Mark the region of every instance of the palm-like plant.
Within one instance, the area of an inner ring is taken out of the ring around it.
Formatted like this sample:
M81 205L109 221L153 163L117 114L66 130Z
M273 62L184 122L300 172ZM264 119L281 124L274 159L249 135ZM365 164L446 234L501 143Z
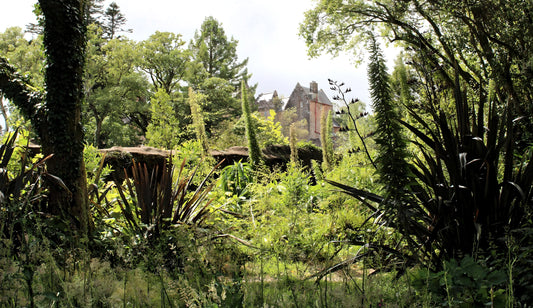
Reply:
M121 199L119 203L127 223L136 230L143 233L147 236L158 236L162 230L176 224L202 224L210 213L209 207L211 200L206 201L208 195L214 185L208 183L209 178L218 167L220 163L212 169L210 173L193 190L193 181L198 165L190 175L186 175L184 169L186 161L184 159L178 170L177 181L173 180L176 167L172 165L170 158L162 167L157 166L150 171L146 165L134 161L132 168L132 178L126 175L125 184L126 188L120 183L116 183ZM126 198L125 188L128 192L132 198Z
M249 193L248 189L248 184L252 182L252 168L250 164L246 162L238 161L233 164L226 167L222 169L220 176L220 186L224 191L236 196L243 197L248 197Z
M386 218L384 224L400 232L408 248L407 253L389 249L388 251L400 255L407 260L424 263L438 270L445 260L474 254L488 249L514 230L518 230L524 226L530 214L533 203L531 191L533 184L533 164L530 153L518 154L514 140L516 123L520 119L512 119L509 112L500 113L498 106L504 105L493 92L488 95L488 107L480 106L477 113L470 112L469 101L460 82L456 82L452 86L456 111L456 118L448 116L443 110L428 108L429 117L422 117L416 106L406 105L412 121L398 120L400 124L411 132L416 137L412 141L418 148L420 156L414 157L405 176L409 175L414 179L406 186L395 187L410 195L403 199L400 207L390 195L382 196L337 182L327 181L342 191L358 199L373 212L372 217ZM366 243L368 247L385 248L375 243ZM340 90L339 85L334 84L335 88ZM381 163L378 158L378 170Z
M8 239L4 244L9 243L5 248L17 251L27 240L28 234L34 231L36 220L38 216L43 214L42 210L46 205L46 200L47 192L44 186L44 182L46 181L68 191L68 189L62 180L48 173L45 166L46 162L52 155L37 160L32 162L27 146L23 147L19 155L15 155L15 150L17 146L17 138L19 135L19 128L7 136L5 142L0 145L0 237ZM10 170L14 165L12 160L16 160L19 170ZM50 220L51 216L47 216L47 220Z

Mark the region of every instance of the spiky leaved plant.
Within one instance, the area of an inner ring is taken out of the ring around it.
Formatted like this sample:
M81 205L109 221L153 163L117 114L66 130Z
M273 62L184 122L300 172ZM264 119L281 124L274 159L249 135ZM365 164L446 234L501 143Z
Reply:
M208 180L220 164L216 165L200 184L193 188L193 180L199 165L194 170L190 175L186 175L184 171L186 160L183 161L178 171L177 181L173 181L175 169L170 158L161 168L157 166L151 170L144 164L134 161L132 168L133 179L129 178L126 171L126 188L120 183L116 183L121 199L120 206L125 219L129 226L146 237L158 237L161 231L174 224L200 224L206 219L210 212L209 207L211 200L205 200L215 183L208 184ZM126 198L125 188L132 198Z
M462 80L459 67L449 67L446 73L450 84L443 95L452 98L451 106L455 107L456 113L452 118L439 106L432 106L423 110L417 105L409 104L405 106L411 121L398 120L401 125L409 130L414 137L413 143L418 149L419 153L408 166L413 179L406 190L392 193L409 195L399 205L391 207L391 197L381 196L353 187L330 181L328 182L361 201L378 216L392 218L386 224L398 230L409 248L401 257L414 262L419 262L437 270L442 268L443 260L486 252L500 242L510 230L514 234L522 234L530 215L533 178L533 164L531 152L517 156L517 144L512 141L516 136L516 121L510 120L509 99L504 103L498 93L496 84L492 81L487 94L480 103L464 93L468 90ZM428 82L435 76L421 63L417 69ZM378 165L383 164L383 160L378 160ZM391 251L390 247L379 247ZM391 210L398 215L391 216ZM436 93L426 93L427 97ZM436 95L431 99L441 99ZM524 278L528 273L522 272Z

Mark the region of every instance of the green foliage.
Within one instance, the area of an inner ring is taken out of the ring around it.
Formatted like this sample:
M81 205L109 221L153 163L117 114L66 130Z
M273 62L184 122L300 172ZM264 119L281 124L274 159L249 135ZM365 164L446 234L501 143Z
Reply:
M85 97L83 107L83 114L84 126L87 132L87 141L94 144L100 148L109 147L117 145L124 146L133 146L140 144L140 137L146 130L149 107L147 103L149 84L144 74L138 72L134 69L140 60L140 55L137 44L126 39L116 39L106 40L102 38L101 29L93 25L89 27L87 58L85 69L84 81Z
M207 97L202 103L201 106L206 128L206 133L210 136L215 137L215 131L221 127L221 122L227 119L235 118L241 115L241 110L238 99L235 96L236 90L235 86L231 84L229 80L224 79L217 77L210 77L205 79L197 85L195 85L195 91L196 91Z
M238 161L233 164L227 166L221 170L219 180L219 184L222 190L227 193L241 197L245 197L245 198L249 196L248 185L253 182L252 173L252 169L250 164L245 162Z
M399 175L383 182L400 183L390 187L389 191L406 192L401 188L408 188L409 193L396 213L388 213L379 207L390 200L370 191L335 183L337 187L358 200L378 217L393 216L383 225L401 232L407 260L424 264L434 270L441 270L445 260L471 255L485 255L505 249L502 240L510 230L518 230L528 225L533 165L530 158L517 159L529 146L530 114L531 80L518 72L523 65L523 59L530 58L526 51L531 42L531 36L521 40L531 23L523 12L527 5L520 1L472 3L399 1L380 2L376 1L349 2L329 0L317 3L314 9L308 12L300 30L308 45L310 54L315 55L325 50L334 54L346 48L357 54L356 44L378 30L385 38L402 44L405 49L410 79L400 86L398 104L403 103L409 116L393 124L408 129L416 150L408 170L402 174L404 178L412 177L416 180L406 187ZM376 111L376 117L385 116L395 108L387 107ZM375 89L376 95L388 95L384 83ZM374 73L368 72L378 81L380 66L376 64ZM407 97L410 91L417 98L415 102ZM389 95L382 100L391 103L394 96ZM403 155L391 155L383 159L393 159ZM382 146L390 139L381 136ZM397 170L406 170L403 162ZM379 155L386 155L382 148ZM429 26L421 28L421 23Z
M265 148L271 145L287 145L288 141L286 137L282 133L281 123L276 121L276 114L272 109L269 117L265 118L256 112L251 114L251 120L252 126L256 128L256 137L260 148ZM246 119L242 116L233 126L231 134L245 137L246 131ZM229 143L233 146L242 144L235 143ZM228 143L224 146L227 147Z
M127 21L125 17L120 10L119 6L115 2L111 2L105 11L103 15L104 20L102 24L103 31L106 38L110 39L114 39L117 33L122 32L131 32L131 30L126 30L123 28Z
M274 110L270 110L270 113L266 120L261 116L257 116L257 113L254 113L253 116L257 122L257 128L258 140L262 149L270 145L285 145L288 143L287 138L283 136L282 131L281 123L276 121L276 114Z
M333 140L332 141L333 135L333 129L332 114L330 110L327 114L324 111L321 116L321 129L320 127L321 132L320 136L322 148L323 160L323 166L324 170L328 171L332 168L334 163L334 159Z
M200 225L210 212L209 207L210 201L205 201L214 184L209 185L207 182L209 177L214 171L216 166L194 190L190 186L199 166L189 175L183 174L185 159L177 172L177 177L174 181L174 168L172 163L166 163L159 170L159 166L149 172L146 166L134 162L132 168L133 178L126 177L126 184L127 190L117 182L117 188L121 198L120 206L125 219L132 228L147 238L158 238L163 230L179 223ZM125 191L129 192L129 199L126 195Z
M229 41L222 26L213 16L208 16L203 22L199 30L196 31L193 39L190 44L189 48L192 54L193 62L189 76L189 83L193 85L198 85L202 83L204 79L215 77L228 81L236 90L239 86L240 80L249 78L246 67L248 60L247 58L239 63L236 50L238 41L232 38Z
M214 17L206 17L200 28L195 33L189 45L192 60L188 67L187 82L191 87L207 96L207 101L202 107L208 135L212 136L216 129L220 129L220 125L223 120L240 116L241 110L237 96L240 86L240 80L247 79L251 76L247 71L246 67L248 59L239 62L236 50L238 41L232 38L228 39L221 24ZM256 87L248 87L248 100L252 99Z
M242 211L246 208L243 206L245 202L249 202L252 195L250 190L250 186L254 182L252 166L248 163L239 161L227 166L221 170L217 184L224 196L217 201L222 204L222 211L228 213L239 216L246 214Z
M47 196L68 186L46 170L42 156L30 160L23 147L15 148L12 134L0 149L0 302L6 306L192 306L213 307L264 306L301 307L436 306L522 305L531 302L531 204L532 170L530 140L531 57L528 12L520 1L478 3L393 1L389 2L324 0L308 13L302 27L313 54L324 50L350 49L371 30L409 46L388 88L383 60L374 44L371 79L377 99L376 116L366 116L361 102L343 106L344 116L339 121L350 130L341 140L339 164L314 178L296 163L297 140L307 133L293 125L291 135L291 163L285 173L239 162L221 171L219 185L206 182L214 163L202 160L202 142L188 139L189 112L181 82L187 80L197 94L208 97L199 103L206 126L205 135L216 138L219 146L244 144L244 132L255 126L257 143L249 146L251 157L254 146L288 142L280 133L295 113L288 111L280 122L251 115L247 86L240 87L245 126L233 120L239 111L235 81L248 74L234 54L236 40L228 40L217 21L208 17L186 51L178 34L158 33L142 44L142 67L152 80L154 97L146 101L146 79L131 70L141 59L135 44L126 40L103 40L100 33L92 33L85 81L85 127L95 141L99 116L104 139L120 145L132 142L147 129L149 103L153 109L149 141L174 150L172 159L182 165L173 173L170 162L152 170L136 163L126 182L115 189L104 178L110 171L95 147L85 147L84 158L96 228L86 246L67 247L79 238L70 236L70 223L42 211ZM16 74L17 69L33 72L35 63L22 62L23 55L33 56L15 33L9 56L16 69L0 58L0 88L34 124L44 142L50 141L50 129L41 129L51 105L38 94L39 81ZM391 161L404 149L402 142L390 143L403 128L409 129L413 162L407 170ZM401 274L416 262L426 265L412 274L417 298ZM391 212L391 194L413 193ZM209 46L227 57L208 64ZM77 147L78 130L59 145ZM390 166L378 179L373 164L374 156L378 167ZM78 7L67 1L62 4L76 14ZM331 83L346 104L341 85ZM323 181L323 177L344 193L333 191ZM52 11L45 5L60 2L43 0L45 13ZM416 182L405 185L407 177L416 177ZM69 101L55 98L66 109ZM45 178L51 187L48 192L43 185ZM217 134L229 127L224 138ZM393 114L401 106L407 112ZM370 138L376 129L376 145ZM27 133L18 142L27 143ZM17 60L30 67L23 70ZM85 3L89 8L100 0ZM369 277L370 267L378 271ZM213 203L222 211L212 210Z
M384 58L377 41L374 38L370 43L369 51L370 55L370 61L368 69L368 74L371 96L373 101L372 105L375 113L376 129L377 133L375 139L378 149L378 156L376 160L381 181L386 186L387 196L391 198L393 202L401 202L404 195L403 191L409 182L408 176L409 172L407 162L406 141L402 134L402 128L399 121L401 118L399 112L392 99L392 94L390 84L390 78L387 72Z
M401 117L398 109L393 102L390 82L390 76L388 75L384 57L375 38L372 37L369 48L370 58L368 69L368 76L373 109L375 113L376 131L375 139L378 154L375 160L380 181L384 186L384 193L385 199L380 205L385 209L383 212L390 225L394 225L404 233L416 224L416 218L410 219L408 213L412 197L408 191L408 186L415 181L411 181L409 166L407 161L408 155L406 148L407 141L402 132L402 127L400 123Z
M17 141L18 130L5 136L5 140L0 146L0 274L2 303L10 303L10 305L15 306L20 295L25 295L27 305L34 306L36 295L46 295L47 288L41 291L34 287L34 283L38 268L46 259L52 257L46 254L50 246L62 246L66 244L68 239L65 235L67 228L57 217L43 215L42 208L48 192L45 186L45 180L66 190L66 185L58 178L46 171L45 164L52 156L31 158L26 144L20 145L24 138ZM9 286L12 292L7 291L4 286ZM17 169L11 169L14 165Z
M273 174L272 178L263 184L257 183L250 186L252 197L248 205L252 215L252 223L247 232L253 233L252 242L256 247L262 247L285 262L311 262L317 258L321 258L328 252L320 250L326 243L332 217L319 211L318 205L321 199L322 190L318 187L311 186L309 182L309 173L296 166L291 165L286 172Z
M260 164L261 160L261 153L257 139L256 134L256 128L253 124L249 101L247 99L247 93L245 84L244 79L241 83L241 91L242 111L242 115L245 121L245 125L246 135L248 143L248 147L250 162L253 168L256 168Z
M292 165L293 163L294 165L298 163L298 149L297 144L296 131L295 127L292 123L290 126L289 135L290 135L289 142L291 153L290 160Z
M414 99L411 87L409 85L409 81L415 78L412 74L413 73L408 71L406 65L404 64L405 60L405 57L403 53L400 53L396 59L395 62L394 70L390 78L392 91L393 96L395 96L394 100L401 103L403 105L407 105L411 104Z
M504 271L492 269L482 265L471 257L467 256L460 260L451 259L445 262L443 270L435 273L431 272L427 269L421 268L414 272L412 278L412 284L422 296L430 296L433 300L434 304L451 307L475 307L486 306L503 307L507 300L505 292L505 283L509 281Z
M22 141L18 139L19 134L18 129L14 132L4 136L4 141L0 146L0 205L2 205L3 213L7 214L11 211L10 206L27 207L31 210L35 206L44 198L43 194L42 179L47 177L54 178L43 170L44 164L51 156L45 158L39 157L32 160L26 147L28 145L22 145L20 149L18 143ZM1 227L6 228L13 228L16 224L8 225L6 219ZM8 234L11 232L6 232L3 234Z
M247 146L246 138L244 132L244 126L240 124L242 124L242 120L240 117L235 119L230 119L222 121L218 126L219 126L215 131L212 139L212 147L216 149L226 149L231 146Z
M279 123L281 124L282 128L283 135L290 138L290 126L294 124L293 129L296 135L297 140L306 140L309 133L307 129L308 125L306 119L298 120L298 116L295 108L290 108L285 110L280 114L278 116Z
M141 52L142 58L140 68L149 75L155 93L161 89L172 97L179 88L179 82L183 80L187 70L187 66L190 60L190 52L184 48L185 42L181 39L181 35L168 32L162 32L156 31L156 33L151 35L149 38L141 43Z
M181 131L180 127L184 119L177 117L174 107L175 102L171 98L171 96L162 89L159 89L155 94L151 100L151 112L152 110L151 122L147 128L146 137L148 140L148 145L156 147L160 147L168 149L172 149L180 143L183 132Z
M42 36L38 36L29 41L24 38L24 33L21 28L15 27L10 27L0 34L0 56L8 60L20 73L29 78L34 86L41 88L44 86L44 76L42 72L44 63L44 53L42 49Z
M319 150L321 149L317 146L311 141L306 140L302 140L297 142L297 147L304 150Z
M202 103L208 98L205 95L194 92L191 87L189 89L189 103L191 110L192 119L194 128L198 142L202 145L203 154L205 157L208 153L208 149L207 136L205 130L205 124L201 107Z
M86 176L88 187L88 194L90 205L92 208L93 215L97 216L98 214L103 215L108 215L102 205L107 199L107 194L111 188L106 182L105 179L110 175L113 170L109 165L105 165L105 155L99 153L98 149L90 145L86 145L84 152L84 160L87 174Z

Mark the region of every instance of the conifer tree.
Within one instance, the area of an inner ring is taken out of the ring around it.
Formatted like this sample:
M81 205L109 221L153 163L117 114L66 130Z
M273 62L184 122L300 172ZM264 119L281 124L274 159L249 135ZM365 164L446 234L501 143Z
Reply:
M105 37L109 39L113 39L118 32L132 32L132 30L123 28L127 21L116 2L112 2L109 6L105 11L103 15L104 22L102 24L102 29L103 27Z
M248 59L239 61L237 54L237 47L238 41L232 37L228 39L221 23L211 16L208 16L203 22L199 31L195 32L194 38L191 42L189 48L192 54L193 62L190 68L191 72L189 82L195 85L200 84L203 79L214 77L222 78L228 81L237 89L238 89L240 79L246 79L250 77L246 68Z

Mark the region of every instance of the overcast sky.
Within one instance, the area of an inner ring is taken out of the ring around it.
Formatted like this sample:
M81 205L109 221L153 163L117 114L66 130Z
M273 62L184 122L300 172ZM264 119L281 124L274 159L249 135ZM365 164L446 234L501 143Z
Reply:
M131 28L134 32L124 35L137 41L145 40L156 31L165 31L181 34L188 43L207 16L212 16L222 24L227 36L238 40L237 51L240 59L249 58L248 69L252 76L251 83L258 83L256 95L277 90L280 95L289 96L297 83L307 87L311 81L317 81L319 86L331 98L333 92L329 89L328 78L344 82L353 89L351 94L370 105L365 64L357 68L346 54L335 59L327 54L317 59L308 59L305 43L297 36L299 24L303 20L304 12L314 6L315 0L196 0L192 1L158 0L143 1L137 0L115 0L127 20L127 28ZM36 21L32 11L35 0L0 0L0 31L4 32L7 27L16 26L24 28L26 24ZM105 6L112 2L107 0Z

